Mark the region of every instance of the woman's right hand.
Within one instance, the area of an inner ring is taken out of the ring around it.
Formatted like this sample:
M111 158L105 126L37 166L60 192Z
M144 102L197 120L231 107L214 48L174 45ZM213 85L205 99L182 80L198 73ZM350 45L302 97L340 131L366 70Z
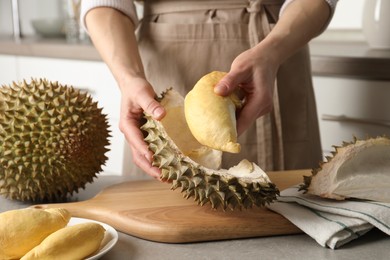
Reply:
M124 134L129 146L130 146L133 158L133 162L146 173L158 179L160 175L160 170L156 167L152 166L152 159L153 153L148 149L148 145L145 143L143 135L140 129L141 121L144 112L151 115L154 119L159 120L165 116L165 109L155 99L156 94L148 81L143 78L139 77L130 79L126 83L121 85L121 107L119 127L123 134Z
M160 170L156 167L152 167L152 153L143 139L143 135L140 129L141 120L143 117L143 111L153 116L156 120L160 120L165 114L165 110L155 99L155 93L152 87L145 77L143 66L138 49L137 41L134 33L135 29L135 25L132 20L121 12L113 8L107 7L92 8L86 15L85 19L89 34L95 46L105 63L107 64L120 88L121 94L121 107L119 127L125 136L132 153L134 163L145 172L150 175L157 178L160 176Z

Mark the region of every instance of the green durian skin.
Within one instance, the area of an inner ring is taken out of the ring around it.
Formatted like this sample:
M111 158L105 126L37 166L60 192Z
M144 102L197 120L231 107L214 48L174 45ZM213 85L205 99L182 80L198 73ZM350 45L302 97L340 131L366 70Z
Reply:
M200 206L210 202L211 207L215 209L222 208L223 210L228 209L246 209L255 206L261 207L276 200L279 192L275 184L271 183L255 182L238 178L232 176L228 177L216 170L212 170L204 167L193 161L182 153L165 131L163 126L160 122L155 120L150 115L145 115L146 122L141 128L146 134L145 140L149 145L149 149L154 153L153 160L153 165L161 169L160 180L167 182L172 183L171 189L175 190L179 187L185 198L193 198ZM165 93L156 100L161 101Z
M93 179L107 160L105 154L108 150L109 140L108 120L102 111L92 99L90 95L68 86L42 79L32 79L29 84L25 81L0 88L0 194L10 199L25 201L53 201L62 200L82 188Z

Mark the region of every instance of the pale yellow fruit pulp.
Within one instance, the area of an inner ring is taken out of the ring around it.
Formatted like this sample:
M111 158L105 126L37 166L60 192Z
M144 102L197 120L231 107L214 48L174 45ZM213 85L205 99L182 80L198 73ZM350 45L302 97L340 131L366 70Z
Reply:
M197 82L192 90L186 95L184 104L185 112L185 117L189 128L194 137L202 144L211 148L227 152L236 153L240 152L240 145L237 141L236 118L235 114L237 106L237 97L233 94L229 96L221 96L214 93L214 87L222 78L227 73L215 71L204 76Z

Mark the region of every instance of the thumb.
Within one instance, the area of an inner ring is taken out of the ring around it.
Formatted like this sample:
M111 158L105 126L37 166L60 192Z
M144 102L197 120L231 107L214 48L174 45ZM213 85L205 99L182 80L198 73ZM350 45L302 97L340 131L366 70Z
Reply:
M238 74L234 74L231 72L230 72L227 74L215 85L214 90L215 93L222 96L227 96L234 92L237 87L242 80L241 80L239 75Z
M140 104L141 108L148 114L152 115L153 118L157 120L159 120L163 118L165 116L166 112L163 106L157 101L153 98L149 96L145 96L144 98L140 98L140 100L142 100Z
M215 85L214 90L215 93L222 96L226 96L233 92L236 86L235 77L232 77L230 73L228 73Z

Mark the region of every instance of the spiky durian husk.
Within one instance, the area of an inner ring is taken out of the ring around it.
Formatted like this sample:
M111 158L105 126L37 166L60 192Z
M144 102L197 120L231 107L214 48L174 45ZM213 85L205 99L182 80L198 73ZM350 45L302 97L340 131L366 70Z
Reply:
M376 191L380 188L386 191L390 190L390 176L389 172L390 168L384 169L380 169L381 166L390 167L390 138L383 136L374 138L361 139L355 138L350 142L344 142L339 146L335 146L331 156L327 156L325 161L319 162L319 167L312 169L311 176L304 176L303 183L300 187L300 190L319 196L333 199L342 200L351 197L365 199L373 199L381 201L388 201L390 198L385 194L381 196L370 194L370 189L375 193L379 193ZM356 183L350 192L355 194L350 196L345 191L337 193L338 186L345 186L352 182ZM366 157L364 162L359 156L370 149L374 151L379 148L374 156ZM364 174L359 174L359 169L364 166L369 168ZM354 163L355 169L351 169L345 170L345 165ZM372 186L374 182L381 183L376 187ZM359 190L365 191L358 194ZM374 164L370 167L369 164Z
M149 145L149 149L154 153L153 164L161 169L160 180L172 183L171 189L181 188L184 197L187 198L193 197L198 204L203 205L209 202L212 208L235 209L250 208L253 206L263 206L275 200L279 192L274 183L268 182L255 181L252 179L240 178L226 174L223 170L215 170L209 169L197 163L182 153L174 142L167 134L161 122L154 120L150 115L145 115L146 123L140 128L148 133L145 140ZM166 92L157 100L161 101Z
M50 200L59 200L76 191L80 188L84 188L86 183L91 182L107 159L105 154L108 150L109 140L108 122L106 116L88 94L67 86L41 79L37 80L32 79L29 84L25 81L0 88L0 194L12 199L25 201Z

